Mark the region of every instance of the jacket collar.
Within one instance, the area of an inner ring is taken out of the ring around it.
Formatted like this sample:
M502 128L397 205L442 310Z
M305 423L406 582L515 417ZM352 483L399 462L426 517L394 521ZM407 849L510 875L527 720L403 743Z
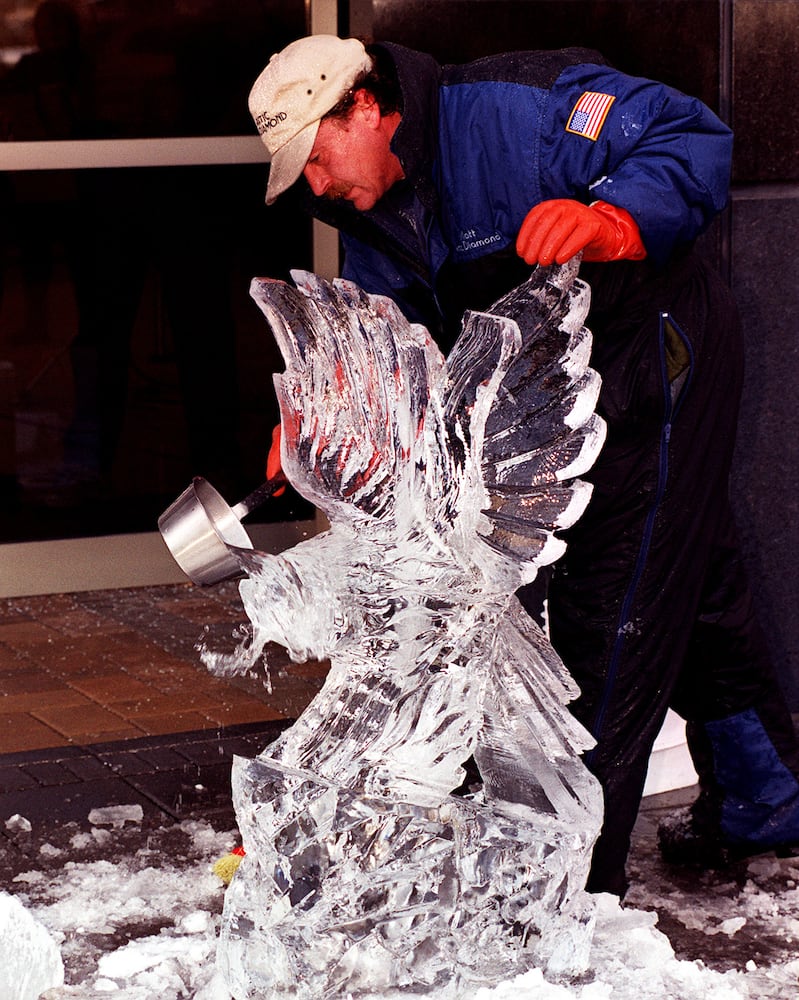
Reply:
M395 65L403 100L402 117L392 140L392 151L398 156L406 177L425 206L433 211L437 207L438 199L432 176L434 163L437 155L438 129L438 106L441 69L432 56L392 43L382 43L381 47L387 51Z

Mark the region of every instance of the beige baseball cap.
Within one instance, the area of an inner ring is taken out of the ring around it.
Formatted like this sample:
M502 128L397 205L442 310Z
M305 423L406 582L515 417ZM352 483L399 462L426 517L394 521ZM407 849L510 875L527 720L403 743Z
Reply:
M370 70L372 63L362 42L354 38L343 39L330 35L318 34L296 40L274 55L253 85L249 97L249 109L259 133L271 157L271 163L266 196L266 204L271 204L300 177L312 150L321 118L339 102L362 72Z

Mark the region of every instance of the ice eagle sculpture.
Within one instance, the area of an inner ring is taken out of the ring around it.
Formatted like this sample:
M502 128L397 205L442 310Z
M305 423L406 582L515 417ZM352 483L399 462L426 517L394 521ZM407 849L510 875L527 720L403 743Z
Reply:
M515 591L564 550L556 533L580 517L591 489L578 477L589 469L603 443L604 422L594 413L600 378L589 366L591 335L584 325L591 293L572 263L539 269L485 312L466 313L458 340L446 361L425 328L409 323L390 299L368 295L355 285L298 271L290 284L255 278L250 292L267 319L284 358L285 372L274 377L282 416L282 468L296 489L326 514L331 528L277 556L237 549L245 577L239 585L252 633L234 654L205 654L208 667L218 673L249 669L270 641L284 645L292 659L329 658L331 667L323 688L296 722L256 758L233 760L233 797L246 855L226 894L217 961L234 998L458 997L536 965L554 976L577 974L586 967L593 920L592 898L584 890L592 847L602 822L602 793L579 756L593 741L564 706L579 692L544 635L519 604ZM463 793L466 760L479 768L480 782Z

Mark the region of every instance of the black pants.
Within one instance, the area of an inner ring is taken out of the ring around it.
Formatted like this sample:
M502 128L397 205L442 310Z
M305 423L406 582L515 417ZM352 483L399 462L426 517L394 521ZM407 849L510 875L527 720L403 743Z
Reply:
M593 497L582 519L565 536L570 546L555 567L548 591L551 640L583 692L571 709L598 741L585 760L603 785L606 809L603 831L595 849L589 889L623 894L626 890L625 863L652 747L670 705L688 720L699 749L707 750L703 724L754 710L783 762L796 774L796 745L789 715L753 615L750 596L738 549L728 496L728 484L742 380L742 342L735 305L721 280L697 258L689 255L660 270L644 262L584 266L581 274L592 286L592 309L587 322L595 337L592 364L604 378L599 408L608 425L607 443L588 479L594 483ZM695 755L704 785L715 782L713 754Z

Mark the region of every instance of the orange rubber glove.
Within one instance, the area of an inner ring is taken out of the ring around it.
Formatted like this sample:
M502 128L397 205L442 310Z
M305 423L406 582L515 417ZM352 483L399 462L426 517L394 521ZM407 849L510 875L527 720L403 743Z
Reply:
M517 252L529 265L538 264L564 263L581 250L585 261L612 261L624 259L640 260L647 257L637 224L627 211L602 201L595 202L590 207L572 199L554 199L540 203L529 212L521 226L516 243Z
M281 425L279 424L273 428L271 446L267 457L266 470L267 482L283 476L280 451L281 443ZM282 495L285 491L285 486L281 486L273 491L272 496L276 497Z

